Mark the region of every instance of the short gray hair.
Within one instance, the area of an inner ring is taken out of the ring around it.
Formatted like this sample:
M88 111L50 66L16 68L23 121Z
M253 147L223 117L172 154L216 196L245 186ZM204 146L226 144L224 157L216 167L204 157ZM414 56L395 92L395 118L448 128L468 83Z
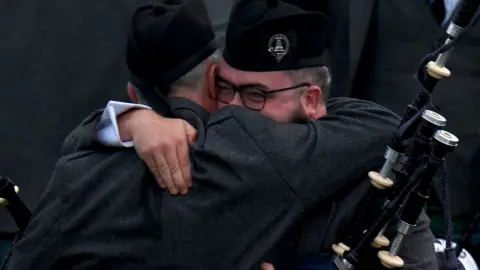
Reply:
M171 84L169 89L173 92L175 88L180 87L195 90L199 90L202 84L206 69L211 62L218 62L220 55L218 50L211 55L206 59L196 66L191 70Z
M184 89L191 89L192 91L199 90L203 82L203 77L205 73L205 70L212 61L216 62L220 59L220 54L218 50L210 56L184 75L171 84L169 91L171 92L175 91L176 88L181 87ZM148 105L147 101L143 96L140 90L132 82L133 89L137 97L139 103L144 105Z
M323 98L323 102L327 101L329 95L331 80L331 75L327 66L320 66L318 67L310 67L294 70L286 71L286 73L299 83L305 82L306 81L312 83L316 85L321 88Z

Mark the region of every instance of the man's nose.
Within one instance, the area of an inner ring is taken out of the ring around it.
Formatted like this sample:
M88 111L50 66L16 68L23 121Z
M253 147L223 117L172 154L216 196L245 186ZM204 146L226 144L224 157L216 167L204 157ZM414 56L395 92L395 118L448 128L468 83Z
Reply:
M244 105L239 93L240 92L235 92L234 96L231 102L229 102L229 105L233 105L242 106L244 107Z

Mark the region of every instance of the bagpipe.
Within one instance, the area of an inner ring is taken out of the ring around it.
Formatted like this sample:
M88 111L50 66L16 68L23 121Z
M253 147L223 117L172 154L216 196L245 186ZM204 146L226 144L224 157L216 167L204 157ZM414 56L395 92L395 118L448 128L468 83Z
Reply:
M460 0L446 32L445 42L421 61L417 76L421 88L414 101L407 107L393 138L384 155L385 161L379 172L368 172L371 185L366 196L360 205L346 233L339 243L332 246L334 253L333 264L340 270L354 269L359 266L366 253L372 249L378 249L377 256L383 266L388 269L404 267L404 261L398 254L405 237L417 221L429 198L429 193L434 177L439 177L442 182L446 240L435 247L444 254L446 261L441 269L479 269L473 260L473 265L468 266L459 259L460 255L469 254L458 245L454 247L451 240L453 227L449 210L448 183L443 163L447 155L453 151L460 141L455 135L444 130L448 121L441 115L434 111L434 107L431 103L431 96L437 83L451 75L450 71L445 67L455 44L465 31L475 23L480 0ZM384 234L387 227L397 221L396 235L391 242ZM373 209L378 209L377 215L369 215ZM379 200L384 202L379 207Z
M12 217L16 224L19 230L16 235L16 240L22 237L23 233L31 219L31 211L20 198L17 193L19 192L19 187L14 184L10 179L0 176L0 207L2 206L6 208L6 209ZM9 252L4 260L4 258L0 258L0 269L5 269L8 263L8 260L11 254Z
M29 209L19 197L17 194L19 191L19 187L15 185L10 179L0 176L0 206L5 207L10 214L14 220L18 227L20 232L23 232L27 226L30 220L31 216L31 212Z

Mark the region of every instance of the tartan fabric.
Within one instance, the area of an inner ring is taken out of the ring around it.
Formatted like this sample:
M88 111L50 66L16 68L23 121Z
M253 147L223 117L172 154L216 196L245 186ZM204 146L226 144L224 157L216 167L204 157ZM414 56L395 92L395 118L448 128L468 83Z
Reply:
M443 209L442 205L437 196L433 195L427 205L427 212L431 220L431 229L434 235L438 238L444 238L445 236ZM477 213L472 213L468 214L458 215L452 217L453 225L453 230L452 241L457 242L459 241L468 227L472 221L474 216ZM477 222L475 229L473 233L470 237L469 241L466 248L471 254L477 262L480 262L480 223Z

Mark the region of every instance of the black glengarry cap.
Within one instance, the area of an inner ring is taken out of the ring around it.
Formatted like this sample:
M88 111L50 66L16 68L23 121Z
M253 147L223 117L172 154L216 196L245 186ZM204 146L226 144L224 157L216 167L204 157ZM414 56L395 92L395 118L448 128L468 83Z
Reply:
M127 41L127 66L133 78L132 82L135 83L153 86L159 94L167 95L170 85L210 56L217 48L214 40L215 36L212 27L206 8L202 0L165 0L158 1L153 4L139 7L135 12L132 19ZM146 91L149 87L142 87L141 92ZM144 95L149 103L148 96L152 95Z
M295 5L276 0L240 0L231 12L230 20L226 35L226 41L223 56L226 62L234 68L245 71L252 71L256 72L294 70L308 67L325 66L325 60L323 55L326 43L327 25L327 20L325 15L319 12L307 11Z

